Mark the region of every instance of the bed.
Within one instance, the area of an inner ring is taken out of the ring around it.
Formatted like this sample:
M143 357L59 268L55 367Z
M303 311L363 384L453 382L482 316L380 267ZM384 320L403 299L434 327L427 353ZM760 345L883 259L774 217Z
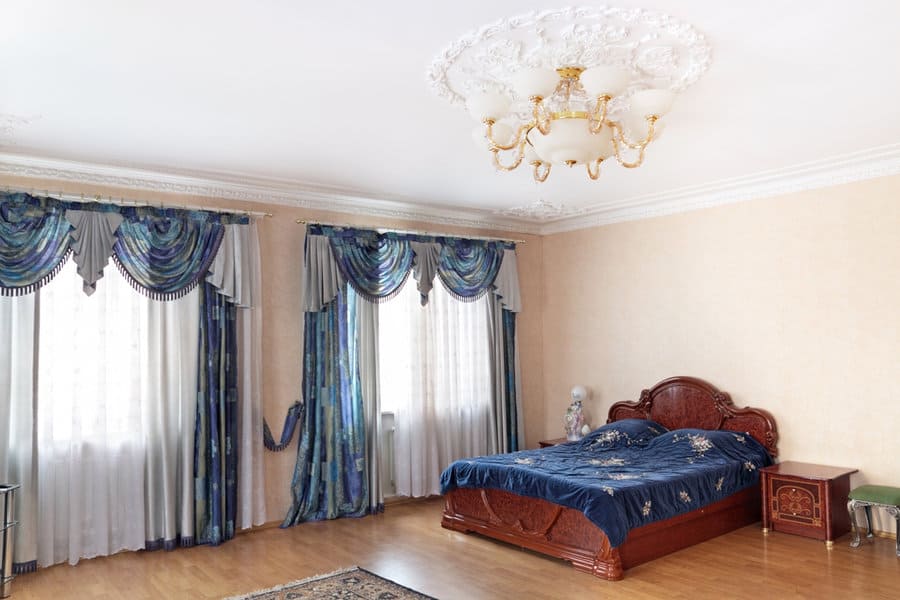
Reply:
M445 500L442 527L466 533L474 532L571 562L575 568L608 580L620 580L626 569L758 521L762 510L756 464L746 465L746 472L712 479L721 487L724 479L735 491L717 498L704 491L700 507L657 520L634 513L648 510L648 506L633 503L643 491L627 487L629 482L613 482L587 492L566 488L558 476L550 477L547 483L528 483L516 489L511 482L517 480L510 470L502 484L485 475L493 466L476 461L511 462L508 468L520 474L542 460L553 461L572 453L599 450L589 462L597 465L624 460L613 456L630 456L631 445L657 449L671 440L673 452L694 452L698 463L713 463L738 442L770 462L777 454L778 431L772 415L763 409L735 407L729 395L703 380L690 377L672 377L642 392L639 401L615 403L609 410L608 425L593 432L585 440L550 448L455 462L442 476ZM614 524L612 515L602 521L609 535L595 523L602 519L601 506L574 508L576 496L600 503L604 491L627 500L627 494L614 487L621 483L633 495L624 508L606 509L631 523ZM594 471L604 477L628 479L627 473L606 475L606 465ZM659 424L669 431L654 437L652 424ZM612 438L618 439L608 450L600 441ZM691 498L698 492L681 492L681 499ZM722 441L704 445L708 437ZM547 493L559 502L546 500ZM646 524L633 526L643 518Z

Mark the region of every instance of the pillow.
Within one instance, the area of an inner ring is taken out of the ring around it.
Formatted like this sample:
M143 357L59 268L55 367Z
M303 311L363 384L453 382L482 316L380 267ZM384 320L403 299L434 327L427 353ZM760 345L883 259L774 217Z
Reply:
M652 440L669 431L665 427L654 421L645 419L623 419L603 426L587 434L581 441L581 448L593 450L619 448L636 445L643 446L649 444Z
M707 430L686 428L673 430L655 438L652 442L652 446L667 446L679 448L681 452L688 453L698 457L703 456L708 452L724 457L745 460L750 456L760 461L759 467L770 464L771 460L762 445L747 433L736 432L727 430Z

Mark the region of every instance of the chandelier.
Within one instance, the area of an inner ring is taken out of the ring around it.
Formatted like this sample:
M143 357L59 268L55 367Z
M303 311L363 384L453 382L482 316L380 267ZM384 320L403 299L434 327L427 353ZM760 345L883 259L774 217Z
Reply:
M645 10L598 7L540 11L499 21L471 32L445 49L434 61L427 75L435 92L464 107L481 124L472 135L478 145L490 152L495 168L508 172L528 164L536 182L546 182L553 167L583 165L590 180L599 179L601 163L614 156L618 164L629 169L642 165L648 145L661 133L661 118L669 111L677 94L699 78L709 66L711 51L703 36L692 27L665 14Z
M501 94L488 92L470 96L466 102L471 115L485 124L484 137L497 170L511 171L524 162L532 166L534 181L545 182L553 165L585 165L588 176L595 181L599 176L601 163L612 155L625 168L635 168L643 162L646 147L653 139L657 120L669 111L675 96L670 90L650 89L638 92L630 98L630 117L633 124L640 117L646 122L646 129L639 139L631 139L621 122L610 119L608 112L610 101L621 94L630 81L630 74L624 69L600 65L589 69L578 66L567 66L552 70L540 68L524 69L513 75L513 86L518 97L527 98L530 104L530 119L517 124L514 131L509 124L497 122L508 115L512 99ZM508 162L501 160L501 151L513 154ZM626 151L634 151L635 156L630 161L625 157Z

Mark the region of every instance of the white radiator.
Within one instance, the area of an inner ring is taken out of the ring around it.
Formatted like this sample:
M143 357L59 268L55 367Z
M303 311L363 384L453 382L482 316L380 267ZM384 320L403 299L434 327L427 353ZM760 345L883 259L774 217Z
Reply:
M391 497L396 495L396 491L394 467L394 449L395 417L393 412L381 412L381 427L382 431L381 436L381 458L380 471L382 482L382 489L385 497Z

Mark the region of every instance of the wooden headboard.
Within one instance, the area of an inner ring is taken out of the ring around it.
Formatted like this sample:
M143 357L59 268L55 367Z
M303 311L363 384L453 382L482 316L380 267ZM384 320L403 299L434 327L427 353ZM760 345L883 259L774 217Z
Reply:
M712 430L724 430L748 433L763 445L774 459L777 455L778 432L773 416L766 410L754 408L741 408L735 407L728 393L721 391L706 381L692 377L679 376L665 379L649 389L642 391L640 400L636 402L626 401L614 403L610 408L607 422L631 418L651 419L670 429L693 428Z

